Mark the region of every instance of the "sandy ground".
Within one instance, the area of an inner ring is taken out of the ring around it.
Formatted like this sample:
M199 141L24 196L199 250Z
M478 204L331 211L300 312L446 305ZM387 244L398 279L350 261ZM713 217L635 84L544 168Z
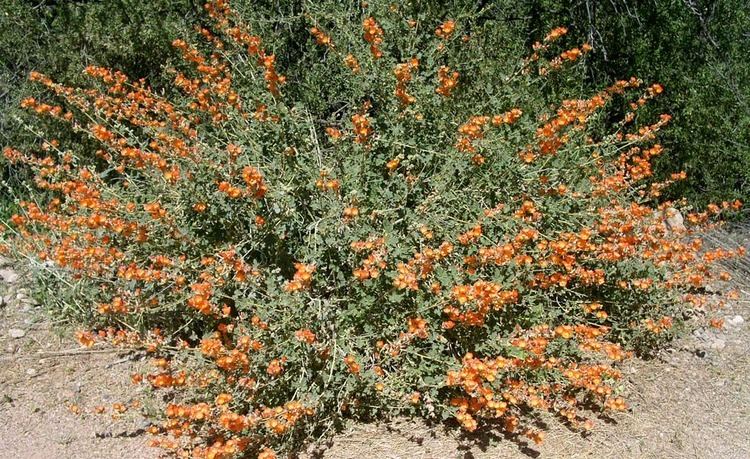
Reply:
M0 458L66 459L71 458L148 458L156 456L146 445L148 438L143 433L144 421L128 411L123 415L112 416L112 404L117 403L129 404L137 389L130 384L129 375L138 364L125 359L110 350L92 352L82 348L72 337L72 331L50 322L39 308L25 301L17 301L18 290L4 285L4 307L0 307ZM105 406L108 414L96 415L91 412L98 405ZM78 406L82 414L72 412ZM17 337L20 329L25 336Z
M355 425L303 456L329 459L496 458L750 458L750 283L750 271L747 259L734 266L736 284L743 294L722 312L727 325L720 331L702 329L676 342L649 361L634 359L622 365L630 411L617 416L612 423L599 422L596 430L585 438L551 420L545 442L539 446L488 435L464 439L458 432L413 421L393 421L382 424ZM112 403L129 403L135 393L128 376L143 364L106 350L94 352L80 349L69 331L52 322L22 294L18 297L20 280L14 283L0 282L0 291L5 299L0 309L0 458L78 459L155 458L160 452L147 447L148 437L142 433L147 424L132 411L112 417ZM731 234L731 240L750 248L747 232ZM88 414L97 404L108 407L107 415ZM70 405L79 405L84 415L71 413Z

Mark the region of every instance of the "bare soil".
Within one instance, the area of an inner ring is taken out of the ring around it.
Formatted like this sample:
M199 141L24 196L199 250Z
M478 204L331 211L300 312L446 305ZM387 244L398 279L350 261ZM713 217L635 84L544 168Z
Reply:
M148 439L144 432L143 420L134 413L113 414L112 405L118 402L128 405L136 394L137 388L130 384L129 375L139 363L128 360L109 349L83 349L72 337L72 331L50 321L40 308L16 298L20 289L5 287L2 294L5 298L4 306L0 308L0 458L60 459L75 458L146 458L155 457L154 451L146 446ZM106 414L96 415L92 411L98 404L107 408ZM25 336L16 337L20 329Z
M545 442L540 445L485 434L471 438L462 437L459 431L442 426L429 426L419 421L397 420L379 424L358 424L335 436L330 442L312 447L304 456L331 459L399 458L595 458L750 458L750 262L746 258L733 266L736 286L742 295L721 312L727 321L723 330L700 329L679 340L648 361L633 359L622 366L630 411L616 416L611 422L599 422L594 432L584 437L551 420ZM146 424L134 408L122 415L112 415L112 403L129 404L138 389L129 383L129 375L143 364L106 349L82 350L72 337L71 331L51 322L41 309L18 295L20 280L10 284L0 281L0 293L6 297L0 309L0 458L65 458L158 458L159 452L147 446ZM747 231L723 235L712 242L750 247ZM97 404L107 407L106 415L90 414ZM71 405L78 406L83 414L72 413Z

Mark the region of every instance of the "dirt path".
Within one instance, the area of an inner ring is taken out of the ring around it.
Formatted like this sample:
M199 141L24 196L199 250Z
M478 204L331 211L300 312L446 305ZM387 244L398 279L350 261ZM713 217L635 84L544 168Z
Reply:
M538 446L485 436L476 441L461 438L458 433L412 421L402 421L379 425L358 425L338 435L328 445L320 445L318 454L306 456L331 459L494 458L699 458L750 459L750 272L747 259L735 266L735 277L742 296L723 310L727 326L720 331L702 329L674 343L651 361L633 360L623 366L630 411L615 418L615 424L600 423L591 435L583 437L551 421L545 443ZM89 353L81 351L68 333L58 330L30 301L6 267L0 266L0 292L5 300L0 310L0 457L53 459L60 458L154 458L158 452L145 446L149 438L142 434L145 423L130 413L117 417L73 414L68 407L76 404L89 411L96 405L111 407L114 402L129 403L135 392L127 377L141 364L126 360L114 353ZM750 238L736 234L724 237L750 248Z
M72 330L60 330L28 296L7 266L0 266L0 364L0 458L35 459L85 459L146 458L155 457L154 451L146 446L148 439L143 433L143 422L130 413L116 416L90 414L91 410L98 405L106 406L109 414L114 403L130 403L135 387L129 384L129 375L137 364L123 359L114 352L86 352L72 337ZM90 413L81 415L70 411L74 405Z

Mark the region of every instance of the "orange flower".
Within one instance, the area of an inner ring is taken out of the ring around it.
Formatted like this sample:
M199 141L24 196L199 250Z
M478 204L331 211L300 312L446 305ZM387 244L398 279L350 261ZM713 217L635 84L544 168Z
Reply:
M422 339L426 339L428 337L427 330L427 322L422 318L417 317L408 319L408 329L409 333L414 335Z
M373 131L371 127L368 119L365 115L357 114L352 115L352 123L354 127L355 141L357 143L362 144L366 144Z
M397 97L403 106L416 102L416 98L408 94L406 88L407 84L412 80L412 71L418 69L419 64L417 58L413 58L406 63L397 64L394 71L397 81L395 92L396 97Z
M359 210L357 207L351 206L353 207L348 207L344 209L343 215L345 220L350 220L356 218L359 214Z
M326 134L333 140L337 140L341 138L343 134L340 130L333 127L327 127L326 130Z
M553 29L545 36L544 41L548 43L550 43L558 39L566 34L567 34L568 30L566 27L558 27Z
M455 29L455 21L451 20L447 20L438 26L435 31L435 35L442 39L447 39L451 37Z
M445 66L441 66L438 71L438 79L439 83L438 88L436 88L435 92L445 97L449 97L457 85L459 77L459 73L455 71L451 71L449 67Z
M283 371L283 364L285 359L273 359L270 363L267 368L267 372L270 376L275 377L280 375Z
M235 413L230 412L226 412L219 416L219 424L224 428L232 432L241 432L247 428L247 421L244 416L239 415Z
M383 41L383 30L373 17L368 17L363 21L364 37L365 41L371 44L370 48L372 56L376 59L382 58L382 52L379 48L379 46Z
M316 336L311 330L307 329L303 329L295 332L295 337L300 341L312 345L316 340Z
M295 263L295 267L296 271L292 280L287 283L284 289L289 292L296 292L310 288L312 280L312 276L316 269L315 265L312 265L300 263Z
M94 337L92 333L87 331L77 331L76 334L76 338L80 344L86 347L92 347L95 342Z
M332 48L334 47L331 37L326 34L321 30L316 27L312 27L309 32L314 36L315 40L318 45L324 46Z
M344 362L351 374L359 374L361 368L360 366L356 361L355 357L352 355L348 355L344 358Z
M348 54L345 58L344 60L347 67L351 69L353 73L359 73L361 69L361 68L358 61L355 56L351 55L353 54Z
M261 199L267 193L267 188L262 175L258 169L249 166L245 166L242 171L242 177L247 186L247 193L256 199Z
M216 405L225 405L232 401L233 398L231 394L223 393L217 396L215 401Z

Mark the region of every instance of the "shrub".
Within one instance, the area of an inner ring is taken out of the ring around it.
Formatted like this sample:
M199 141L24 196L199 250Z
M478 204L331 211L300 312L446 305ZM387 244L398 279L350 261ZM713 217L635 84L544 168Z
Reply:
M652 159L664 153L656 138L671 116L643 121L640 109L663 90L634 78L614 83L586 99L565 99L555 108L544 102L556 80L572 80L591 47L584 43L565 50L566 28L553 29L521 62L508 64L478 60L487 48L481 25L472 17L420 17L406 9L376 5L344 14L321 8L306 11L310 34L297 72L286 76L273 48L250 29L248 16L235 14L223 0L211 0L206 6L213 25L200 29L201 43L173 42L183 59L170 70L183 97L165 98L145 82L105 68L87 67L90 88L68 87L36 72L30 77L48 90L53 100L24 99L22 107L68 126L85 140L68 148L49 138L35 151L4 150L5 162L30 166L38 192L8 223L7 248L44 262L44 282L58 301L73 300L91 330L78 334L84 345L106 340L154 355L155 372L133 378L162 391L169 404L152 432L161 434L154 443L178 454L190 451L197 457L276 456L347 418L402 414L456 420L469 432L484 424L540 442L543 436L532 421L537 412L550 412L575 429L592 429L592 413L627 408L619 392L617 362L668 337L692 311L714 308L722 300L703 295L706 284L729 276L710 269L713 262L736 254L722 249L703 252L694 231L710 226L708 217L739 209L738 201L687 214L687 229L676 221L678 203L653 204L667 186L685 177L678 172L665 182L650 182Z

